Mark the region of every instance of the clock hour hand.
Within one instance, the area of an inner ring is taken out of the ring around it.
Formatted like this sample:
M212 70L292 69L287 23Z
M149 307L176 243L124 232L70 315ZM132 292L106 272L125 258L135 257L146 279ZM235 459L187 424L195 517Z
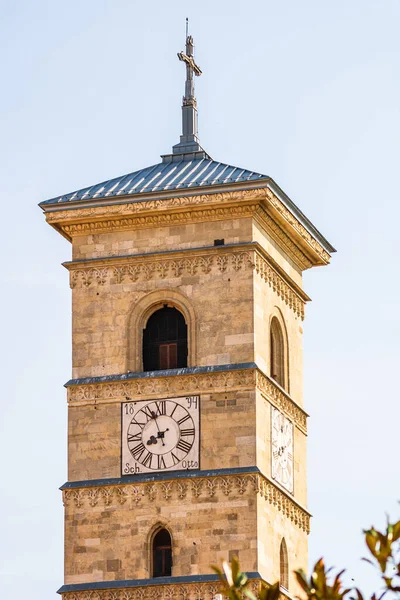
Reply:
M158 430L157 437L159 439L161 439L162 445L165 446L164 439L164 433L166 432L161 432L157 421L157 416L155 412L153 411L151 411L152 417L154 420L156 424Z
M157 434L157 438L161 439L162 441L164 438L165 432L169 431L168 427L165 431L161 431L159 430Z

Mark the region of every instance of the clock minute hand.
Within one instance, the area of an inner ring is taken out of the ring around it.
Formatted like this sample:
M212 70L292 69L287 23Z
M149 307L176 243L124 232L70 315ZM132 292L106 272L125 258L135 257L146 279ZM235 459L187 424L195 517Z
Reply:
M154 420L156 424L158 431L157 438L160 439L161 439L162 445L165 446L164 439L164 433L166 432L161 432L157 421L157 416L155 412L153 410L151 413Z

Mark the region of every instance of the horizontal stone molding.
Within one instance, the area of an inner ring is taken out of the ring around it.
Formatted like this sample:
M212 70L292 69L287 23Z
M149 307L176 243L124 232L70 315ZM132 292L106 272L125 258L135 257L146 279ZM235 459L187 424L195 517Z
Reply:
M272 192L271 190L267 190L267 195L269 203L283 218L291 227L295 229L302 239L305 242L309 245L322 261L321 264L328 264L330 261L330 255L312 235L307 230Z
M304 297L301 297L285 280L271 265L265 257L260 254L255 253L253 265L256 272L283 301L287 305L294 311L295 315L304 320L305 312L305 302Z
M216 205L227 204L233 202L239 202L265 199L268 192L270 191L265 188L241 190L231 192L222 192L217 193L213 192L206 194L187 196L184 195L161 199L154 199L138 200L128 203L116 203L105 205L98 205L93 207L75 208L68 208L65 210L51 210L51 207L46 208L46 218L49 223L71 222L81 220L85 221L92 218L98 219L102 217L127 216L143 213L153 213L156 211L171 211L203 205Z
M68 387L68 399L70 404L76 403L81 404L87 401L91 402L96 401L123 401L127 399L138 400L144 397L149 398L154 396L177 395L189 395L195 393L212 393L228 389L253 389L255 384L255 371L247 369L231 370L184 374L174 374L174 376L156 376L141 378L135 378L123 381L111 381L87 384L79 384Z
M308 414L272 379L266 375L253 363L249 363L249 367L222 370L223 366L218 367L212 371L210 367L190 368L188 374L180 374L175 371L169 375L163 375L157 376L153 371L151 377L140 377L141 374L132 374L116 376L114 381L111 377L103 378L93 378L80 384L78 379L67 384L69 405L77 405L119 402L129 400L151 399L155 397L182 396L203 393L214 393L237 390L241 391L258 389L269 402L288 416L300 430L306 433ZM202 368L203 372L193 372Z
M301 250L297 244L293 242L290 238L284 231L265 210L263 206L260 204L254 214L254 219L278 244L287 254L297 267L301 270L305 270L311 268L313 265L313 261Z
M134 483L130 482L125 485L106 485L95 487L94 486L70 489L63 489L63 503L67 510L94 507L98 505L108 507L115 507L126 504L131 507L159 500L163 502L173 500L178 501L190 497L195 500L201 498L235 498L248 494L258 494L269 504L276 507L282 514L303 531L309 534L310 526L310 513L293 499L290 495L281 489L264 475L257 473L248 474L201 477L192 477L158 481Z
M212 221L250 217L258 206L254 204L243 204L245 205L223 207L217 206L213 208L195 209L186 211L163 213L139 216L125 217L97 221L97 220L82 223L59 225L63 232L69 237L80 235L104 233L104 232L129 230L158 227L167 227L189 223Z
M47 221L70 239L75 235L108 231L178 224L203 220L217 220L223 218L248 216L262 203L278 216L285 228L291 230L304 246L312 250L313 257L307 257L300 248L291 242L271 217L268 223L280 240L285 242L287 248L295 254L295 258L305 269L315 264L325 264L329 262L330 255L319 242L284 204L269 187L249 189L219 192L213 189L203 194L181 195L153 198L125 202L123 197L119 200L111 198L107 204L98 202L96 206L69 207L63 210L52 206L45 207ZM200 206L209 206L209 209L195 210Z
M138 256L110 257L82 262L64 263L70 271L70 288L85 288L150 280L155 278L159 279L176 278L186 275L194 276L200 274L235 272L248 268L253 269L261 277L286 305L290 307L299 318L304 319L304 310L305 302L309 300L308 296L285 275L280 270L262 251L258 244L253 244L240 249L236 246L219 247L217 251L214 246L201 252L190 250Z
M193 254L174 256L170 257L161 255L157 256L125 259L118 261L118 259L110 259L114 264L99 266L86 265L82 266L70 265L70 282L71 288L110 284L133 283L142 280L176 278L186 275L208 274L212 271L223 273L227 271L238 271L249 266L253 266L253 257L251 252L237 251L214 252L198 254Z
M300 406L285 392L281 388L274 380L267 376L258 369L256 372L256 384L257 388L268 401L277 408L286 414L303 433L307 433L307 423L308 413Z
M121 582L106 582L107 589L93 589L94 585L87 584L88 589L77 591L63 592L63 588L69 588L75 586L63 586L59 592L62 596L63 600L215 600L220 591L221 585L217 580L205 581L177 583L154 585L155 584L128 587L116 586ZM261 582L261 578L251 578L251 574L247 574L251 579L249 589L256 594ZM96 587L103 585L96 583ZM211 575L209 579L214 579ZM192 579L196 579L195 575Z

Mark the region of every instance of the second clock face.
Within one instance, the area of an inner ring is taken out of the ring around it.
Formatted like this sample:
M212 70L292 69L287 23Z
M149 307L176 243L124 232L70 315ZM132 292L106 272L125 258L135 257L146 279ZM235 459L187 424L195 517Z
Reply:
M194 396L139 402L122 403L122 475L127 475L147 472L198 469L199 465L199 396Z
M272 478L279 482L283 486L292 494L294 488L293 475L293 425L278 409L272 408L272 433L271 437L272 465Z

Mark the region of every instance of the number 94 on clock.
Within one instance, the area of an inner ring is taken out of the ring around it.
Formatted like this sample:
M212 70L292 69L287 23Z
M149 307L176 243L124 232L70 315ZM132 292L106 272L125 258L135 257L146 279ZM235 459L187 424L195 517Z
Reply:
M195 469L200 468L199 445L200 440L199 429L200 396L186 396L181 397L122 403L121 408L121 429L122 435L121 444L122 466L121 471L123 476L143 473Z

